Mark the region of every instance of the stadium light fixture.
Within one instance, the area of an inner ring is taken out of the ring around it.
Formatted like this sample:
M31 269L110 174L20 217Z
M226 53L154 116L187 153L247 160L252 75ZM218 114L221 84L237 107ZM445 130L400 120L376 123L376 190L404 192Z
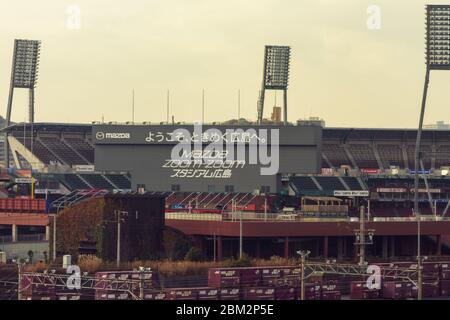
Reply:
M287 46L271 46L265 46L264 63L263 77L262 86L258 102L258 123L261 124L263 117L265 94L265 90L283 90L284 98L284 124L287 125L287 92L289 76L290 54L291 47Z
M416 138L415 155L414 190L414 210L417 220L417 249L418 283L418 299L422 300L422 268L421 245L421 217L418 202L419 169L421 158L421 153L420 149L421 145L422 132L430 74L431 70L450 70L450 5L425 5L426 15L426 32L425 36L426 42L425 60L426 64L426 70L423 94L417 134Z
M5 128L11 124L11 118L14 90L16 88L24 88L29 90L29 121L32 125L34 121L34 89L36 85L38 72L40 48L41 41L37 40L33 40L15 39L14 46L9 95L8 99L7 112L5 124ZM5 164L7 168L9 165L9 149L7 135L5 138Z
M36 40L29 40L15 39L11 77L10 92L8 103L7 118L7 125L10 125L11 117L13 94L15 88L24 88L29 89L30 98L29 101L29 122L34 122L34 91L37 81L38 68L39 64L40 41Z

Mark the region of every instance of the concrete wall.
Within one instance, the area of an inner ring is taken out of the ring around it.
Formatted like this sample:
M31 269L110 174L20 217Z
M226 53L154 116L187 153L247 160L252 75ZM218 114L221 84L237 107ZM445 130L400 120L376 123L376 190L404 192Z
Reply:
M35 262L41 260L45 260L43 252L47 250L47 256L49 257L49 241L42 241L40 242L27 242L7 243L3 243L5 244L0 243L0 251L6 252L7 256L7 259L11 259L16 257L21 258L28 258L28 251L31 250L33 251L33 261Z

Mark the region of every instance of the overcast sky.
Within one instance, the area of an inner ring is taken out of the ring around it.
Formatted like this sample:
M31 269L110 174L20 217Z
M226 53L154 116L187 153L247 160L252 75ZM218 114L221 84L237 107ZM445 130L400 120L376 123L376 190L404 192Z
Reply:
M364 127L416 127L423 87L424 69L424 4L430 2L419 0L226 0L72 0L16 0L12 1L0 0L0 113L5 117L8 95L13 44L14 38L37 39L42 40L39 78L36 90L36 122L88 122L101 120L122 122L131 120L131 91L135 88L136 120L157 122L166 120L166 89L171 91L171 112L177 121L195 121L201 119L201 91L206 90L206 122L226 120L237 116L237 90L241 89L241 116L256 119L256 103L261 82L264 44L290 45L292 49L291 74L288 95L289 121L314 115L325 119L327 126ZM431 76L426 124L441 120L449 122L450 72L434 71ZM27 92L18 88L15 95L13 121L23 121L27 115ZM378 5L381 15L381 29L369 29L367 23L375 16L367 9L372 5ZM266 96L265 116L269 118L275 94L269 91ZM80 24L77 28L74 6L80 9ZM277 100L282 103L281 92Z

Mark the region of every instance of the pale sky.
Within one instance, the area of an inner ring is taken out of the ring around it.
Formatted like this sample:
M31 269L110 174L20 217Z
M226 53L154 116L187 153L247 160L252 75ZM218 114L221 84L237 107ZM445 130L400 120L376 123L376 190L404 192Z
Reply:
M226 120L237 116L237 90L241 89L241 116L255 120L256 104L261 81L264 44L288 45L292 47L291 72L288 99L290 121L311 116L322 117L328 126L361 127L416 127L422 94L424 77L424 3L445 3L445 1L393 0L182 0L38 0L0 0L0 113L5 117L14 38L37 39L42 41L39 77L36 92L36 122L89 122L102 120L123 122L131 120L131 91L135 89L135 121L161 122L166 119L166 89L171 91L171 112L177 121L196 121L201 119L201 92L204 87L206 98L206 122ZM425 124L439 120L450 122L450 72L432 71ZM13 121L23 121L27 115L27 91L18 89L15 95ZM366 11L370 5L378 5L381 11L381 29L371 30L366 25L371 14ZM70 5L79 6L81 13L79 30L66 27L71 15L66 11ZM265 116L269 117L274 101L274 92L268 91L266 95ZM280 92L277 99L279 106L282 101Z

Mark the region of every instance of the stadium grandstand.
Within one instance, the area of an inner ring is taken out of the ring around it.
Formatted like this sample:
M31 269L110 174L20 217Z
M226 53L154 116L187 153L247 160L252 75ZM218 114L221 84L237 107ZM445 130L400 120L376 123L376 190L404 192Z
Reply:
M374 214L387 215L386 211L399 215L411 214L411 207L413 183L414 149L416 130L404 129L365 129L343 128L324 128L323 133L322 158L322 174L300 175L293 174L284 179L285 194L300 196L335 196L337 191L369 191ZM53 193L68 194L77 190L95 189L108 190L131 190L130 175L126 172L96 172L94 166L94 148L91 135L92 126L88 124L27 123L25 124L13 124L3 130L8 132L10 152L9 174L13 179L15 170L33 169L36 180L36 194ZM425 184L421 180L420 199L424 206L429 206L430 198L438 212L443 212L450 197L450 130L424 130L422 144L423 173L428 177L429 189L426 193ZM212 194L198 193L195 199L198 206L215 207L226 207L234 192L219 195L213 200ZM179 199L171 193L166 193L168 207L186 205L193 194L180 191ZM249 200L250 195L240 194L241 204L249 206L255 199ZM152 192L157 192L162 190L148 190Z

